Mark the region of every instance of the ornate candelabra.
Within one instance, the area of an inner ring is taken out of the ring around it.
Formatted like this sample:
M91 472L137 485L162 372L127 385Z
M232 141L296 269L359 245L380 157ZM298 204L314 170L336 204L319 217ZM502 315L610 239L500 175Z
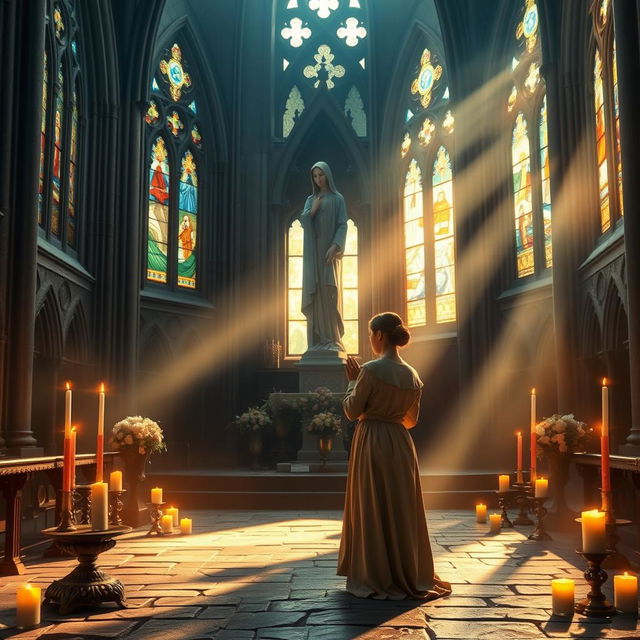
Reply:
M606 513L605 520L607 547L611 550L604 562L604 566L609 569L627 569L630 565L628 558L618 550L617 546L619 538L617 531L618 527L631 525L633 521L616 518L613 503L612 492L601 489L601 510Z
M164 534L161 527L162 508L161 507L167 503L162 502L160 503L147 503L149 507L149 511L151 522L151 526L149 530L146 535L148 536L155 534L159 536L163 536Z
M73 490L69 491L61 491L61 498L60 521L56 530L59 532L68 532L76 530L73 500Z
M501 528L513 528L514 524L510 520L508 516L507 509L509 505L509 496L516 492L510 490L506 492L497 492L498 496L498 503L501 510Z
M528 539L537 541L546 540L552 540L552 538L544 529L544 519L547 513L547 509L543 506L547 498L545 497L533 497L534 510L536 517L535 530L528 537Z
M91 485L77 485L75 490L78 497L77 506L77 510L79 513L79 520L78 524L83 525L90 524L91 502Z
M123 525L122 514L124 503L122 497L126 490L109 490L109 520L110 526L119 527Z
M575 611L580 614L590 617L601 618L612 617L616 612L615 607L608 602L602 592L601 587L608 578L608 574L603 570L601 566L603 562L612 552L608 550L602 553L583 552L582 550L576 550L576 552L587 560L589 566L584 573L585 580L589 584L591 588L586 598L575 604Z
M531 505L533 496L533 491L531 483L527 482L520 482L513 485L516 491L515 502L519 509L518 515L514 522L514 525L521 526L529 526L535 523L529 518L528 514L531 509Z

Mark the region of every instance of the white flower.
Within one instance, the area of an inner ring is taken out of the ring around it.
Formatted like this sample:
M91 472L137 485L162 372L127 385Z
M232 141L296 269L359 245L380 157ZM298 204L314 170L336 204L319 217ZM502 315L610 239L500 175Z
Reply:
M537 424L535 428L536 434L539 436L544 436L545 434L545 428L541 424Z
M125 444L129 445L133 444L133 439L131 435L126 435L124 439Z

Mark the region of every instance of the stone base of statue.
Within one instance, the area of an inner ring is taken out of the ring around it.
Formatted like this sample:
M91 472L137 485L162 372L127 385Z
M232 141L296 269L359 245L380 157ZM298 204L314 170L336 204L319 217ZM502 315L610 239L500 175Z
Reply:
M299 388L301 393L309 392L320 386L329 388L333 393L343 393L347 383L345 373L346 352L336 349L310 349L305 352L296 366L299 373Z

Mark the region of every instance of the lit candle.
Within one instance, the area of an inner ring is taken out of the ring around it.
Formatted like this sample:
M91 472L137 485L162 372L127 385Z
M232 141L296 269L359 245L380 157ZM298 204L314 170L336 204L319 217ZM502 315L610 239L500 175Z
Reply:
M112 491L122 491L122 471L116 470L110 473L109 490Z
M614 604L616 609L623 613L637 614L638 610L638 577L632 576L625 572L624 575L614 575Z
M98 420L96 455L96 482L103 482L103 470L104 440L104 423L105 401L104 383L102 383L99 395Z
M535 498L546 498L548 494L548 479L541 477L540 478L536 478L535 483L535 495L534 493Z
M508 475L499 475L499 490L498 488L499 493L509 492L510 488L510 476Z
M41 587L34 587L29 584L25 585L18 587L16 594L16 626L23 629L38 626L41 621Z
M581 515L582 519L582 552L603 553L606 551L605 516L605 512L596 509L588 511L583 511Z
M521 432L517 432L517 464L516 468L517 472L517 483L523 483L523 451L522 447L523 445Z
M609 442L609 406L607 380L603 377L602 386L602 423L601 446L601 486L602 490L607 492L611 490L610 475Z
M536 450L537 442L535 429L537 412L536 403L536 391L533 387L531 391L530 404L530 446L531 466L530 481L533 482L536 477Z
M173 515L169 514L167 515L162 515L161 520L161 528L163 533L168 534L173 534Z
M179 512L178 508L172 507L168 508L164 510L164 515L171 515L173 518L173 526L178 528L179 524Z
M192 519L190 518L182 518L180 521L180 529L182 534L184 535L188 535L192 534Z
M555 615L573 615L574 611L574 580L570 579L554 579L551 581L552 589L552 613Z
M151 489L151 503L154 504L162 504L163 500L163 489L161 488L156 487Z
M100 482L91 484L91 525L93 530L98 531L103 531L108 529L108 487L107 483Z
M476 505L476 521L479 523L486 523L487 515L487 508L486 504L481 503Z
M493 513L489 515L490 527L490 533L495 534L499 533L501 529L501 515L498 513Z
M72 399L72 393L69 382L66 383L65 402L65 437L69 437L71 428Z

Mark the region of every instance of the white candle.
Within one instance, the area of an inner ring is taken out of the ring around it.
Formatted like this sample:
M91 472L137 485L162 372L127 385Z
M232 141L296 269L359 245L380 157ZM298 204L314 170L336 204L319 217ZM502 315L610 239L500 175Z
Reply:
M72 393L69 382L66 383L65 402L65 421L64 425L65 429L65 438L70 438L71 425L72 403Z
M179 524L179 512L178 508L172 507L168 508L164 510L164 515L171 515L173 518L173 526L178 528Z
M173 534L173 517L170 513L169 515L162 515L161 520L161 529L164 534Z
M626 572L622 575L614 575L614 604L616 609L623 613L637 614L638 610L638 577L632 576Z
M548 493L548 479L540 477L541 478L536 478L535 483L535 498L543 498L547 497Z
M487 515L487 508L486 504L481 503L476 505L476 521L479 523L486 523Z
M499 475L499 487L498 491L501 493L508 492L510 489L510 476L508 475Z
M495 534L499 533L501 529L501 515L497 513L493 513L489 515L490 525L490 533Z
M98 422L96 454L96 482L103 482L104 452L104 423L105 401L104 383L102 383L99 395Z
M18 587L16 594L16 626L19 628L27 628L34 627L40 624L41 618L41 587L34 587L29 584L25 585Z
M109 490L112 491L122 491L122 471L116 470L110 473Z
M182 534L184 535L188 535L192 534L192 519L190 518L182 518L180 521L180 529Z
M162 504L163 500L163 489L161 488L156 487L151 489L151 503L154 504Z
M590 553L604 553L606 550L605 512L595 509L588 511L583 511L581 515L582 519L582 551Z
M574 611L574 580L570 579L554 579L551 581L552 589L552 613L555 615L573 615Z
M91 525L93 530L98 531L103 531L108 529L108 483L98 482L91 485Z
M523 465L523 450L522 445L523 445L521 432L517 432L516 436L517 438L517 463L516 468L517 476L516 480L519 484L523 482L523 471L522 473Z

